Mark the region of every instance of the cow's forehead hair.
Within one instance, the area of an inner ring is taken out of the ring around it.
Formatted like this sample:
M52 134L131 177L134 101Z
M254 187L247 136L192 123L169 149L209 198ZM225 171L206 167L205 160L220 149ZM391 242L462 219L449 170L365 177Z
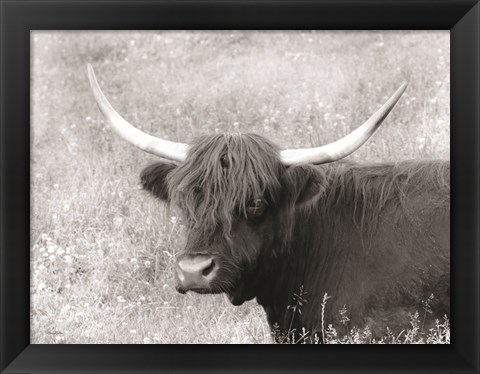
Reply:
M280 188L279 180L285 168L281 162L277 147L272 143L263 137L255 134L240 134L219 134L200 137L193 142L186 161L177 167L169 176L169 190L172 201L180 207L194 225L208 229L222 227L228 231L231 227L233 219L238 215L246 214L246 209L252 198L263 196L272 203L277 199Z

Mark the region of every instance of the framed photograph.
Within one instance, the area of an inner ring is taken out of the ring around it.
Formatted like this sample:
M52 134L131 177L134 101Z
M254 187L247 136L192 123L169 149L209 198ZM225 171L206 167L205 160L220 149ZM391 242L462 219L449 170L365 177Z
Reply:
M477 1L385 2L169 2L161 1L29 2L20 0L1 3L1 153L1 369L4 373L81 371L86 372L255 372L408 371L477 373L479 369L479 243L479 78L480 6Z

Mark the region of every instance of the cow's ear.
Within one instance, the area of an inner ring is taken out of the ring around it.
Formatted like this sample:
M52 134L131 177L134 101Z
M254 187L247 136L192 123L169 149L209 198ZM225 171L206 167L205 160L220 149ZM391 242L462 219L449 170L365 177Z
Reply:
M157 162L146 167L141 173L141 183L144 189L148 191L158 198L165 201L169 200L168 188L167 179L167 175L177 166L173 164L165 162Z
M318 170L313 166L307 165L301 165L297 166L292 166L287 169L283 177L284 190L286 190L287 198L291 204L300 209L307 209L313 207L325 193L327 186L327 179L323 173Z

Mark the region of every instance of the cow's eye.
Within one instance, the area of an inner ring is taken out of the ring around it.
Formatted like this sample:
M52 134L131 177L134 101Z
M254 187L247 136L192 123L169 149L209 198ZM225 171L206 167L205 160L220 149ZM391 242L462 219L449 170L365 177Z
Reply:
M230 165L229 161L226 155L222 155L220 159L221 166L223 169L227 169Z
M257 199L252 200L248 206L247 209L248 214L255 215L257 216L262 214L264 212L265 206L264 200L260 198L255 198Z

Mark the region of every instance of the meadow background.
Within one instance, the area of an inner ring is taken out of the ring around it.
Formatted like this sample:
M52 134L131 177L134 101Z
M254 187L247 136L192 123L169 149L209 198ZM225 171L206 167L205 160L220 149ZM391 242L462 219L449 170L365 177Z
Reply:
M31 337L32 343L272 343L263 310L253 301L234 308L223 295L176 294L173 277L174 256L183 244L182 224L173 208L169 211L139 188L139 173L153 158L121 140L109 130L95 103L88 84L86 63L93 65L102 88L113 105L125 118L145 131L175 141L187 142L200 134L230 132L254 132L269 138L283 148L321 145L337 139L360 125L405 81L409 82L408 90L372 140L349 158L361 162L393 161L415 158L449 158L450 72L449 32L445 31L399 32L225 32L32 32L31 37ZM360 334L350 342L368 342L368 336ZM392 342L407 342L405 336Z

